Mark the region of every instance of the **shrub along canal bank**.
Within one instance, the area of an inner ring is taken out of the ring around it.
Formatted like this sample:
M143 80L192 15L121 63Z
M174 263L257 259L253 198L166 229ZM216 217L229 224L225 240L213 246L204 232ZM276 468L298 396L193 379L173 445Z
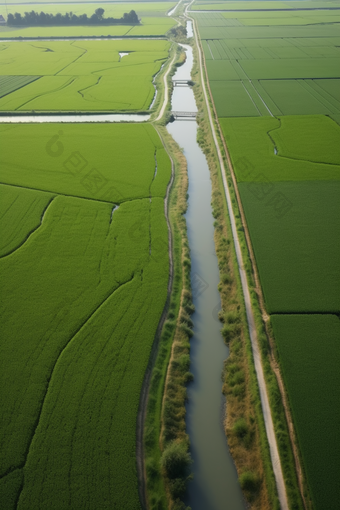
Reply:
M204 155L197 142L197 123L192 119L186 120L179 115L179 120L167 125L167 129L174 139L182 148L187 161L189 182L188 193L187 230L191 255L191 272L192 301L195 307L193 318L194 326L190 350L191 365L190 370L195 377L188 387L188 397L186 425L190 441L190 449L193 461L192 469L194 477L188 486L185 501L194 510L207 509L216 510L225 509L227 505L234 510L246 508L238 481L235 467L228 448L223 425L225 400L221 392L223 363L228 354L228 349L224 344L220 331L221 325L217 316L221 306L218 290L219 272L214 243L214 230L211 203L211 185L208 165ZM172 111L189 113L197 111L192 90L187 86L175 86L172 98ZM174 76L173 80L191 80L191 71L193 63L192 47L187 46L187 61Z

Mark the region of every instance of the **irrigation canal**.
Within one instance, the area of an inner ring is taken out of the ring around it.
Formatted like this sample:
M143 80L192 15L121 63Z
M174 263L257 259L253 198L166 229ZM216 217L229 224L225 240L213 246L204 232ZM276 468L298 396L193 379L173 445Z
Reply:
M194 335L191 341L191 365L190 370L194 375L194 381L188 386L187 423L187 431L190 437L194 479L189 483L185 502L194 510L240 510L246 507L238 482L236 470L228 448L223 426L225 399L221 392L222 386L221 376L223 368L223 362L228 355L228 349L225 345L220 333L221 325L218 319L218 313L221 305L217 286L219 282L218 262L215 251L213 219L211 205L211 185L209 169L205 157L196 140L197 134L197 124L194 118L181 117L166 126L168 131L184 151L188 166L189 188L188 210L186 215L189 243L191 251L191 271L193 298L196 311L193 316L194 326ZM177 112L197 112L193 91L190 87L180 86L173 89L171 109ZM193 54L190 46L185 46L187 57L185 64L178 69L172 80L190 80L193 61Z

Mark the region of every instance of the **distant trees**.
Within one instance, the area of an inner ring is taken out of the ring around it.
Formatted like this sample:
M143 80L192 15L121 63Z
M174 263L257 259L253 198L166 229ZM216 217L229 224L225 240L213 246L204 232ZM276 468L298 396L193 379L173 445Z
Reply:
M105 18L103 17L105 10L98 7L89 19L86 13L78 16L70 12L63 15L59 13L55 14L55 15L42 12L39 13L32 10L31 12L26 12L22 17L20 13L8 14L7 23L8 26L65 26L88 25L105 25L128 24L136 25L140 23L136 13L133 9L128 13L124 13L123 18L116 19L111 17Z

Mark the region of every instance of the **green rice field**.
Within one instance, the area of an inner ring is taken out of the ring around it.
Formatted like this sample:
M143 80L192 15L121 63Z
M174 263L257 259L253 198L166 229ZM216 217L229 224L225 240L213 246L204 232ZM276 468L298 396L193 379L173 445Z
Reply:
M141 388L156 330L166 299L169 268L168 253L168 234L164 211L164 198L171 171L170 162L152 125L72 124L2 125L0 204L1 243L0 247L2 338L0 345L2 404L0 463L0 506L7 509L114 508L140 509L136 468L136 420Z
M268 313L340 313L340 263L339 259L340 247L340 225L338 220L340 216L340 179L336 181L271 181L239 183L239 189L251 236L267 309Z
M1 79L10 83L22 83L26 78L26 85L18 87L0 99L0 111L74 111L147 110L151 104L155 91L152 81L167 58L170 46L167 41L143 41L121 40L119 41L77 41L19 42L0 43ZM128 53L122 57L119 53Z
M326 315L273 315L271 319L274 330L279 357L283 375L289 397L297 434L301 448L303 462L310 484L312 499L315 508L337 509L340 496L340 488L338 482L338 474L340 470L340 442L338 441L340 420L339 402L340 398L340 350L339 346L340 334L340 325L339 316Z
M311 17L311 27L301 16L306 16L306 11L257 11L252 12L239 10L235 12L193 14L198 24L214 103L219 117L240 117L319 114L330 115L339 115L340 111L339 93L340 87L340 33L339 29L340 15L332 11L312 10L307 12ZM247 2L239 2L243 8L259 8L259 2L251 2L252 7L246 7ZM262 20L257 17L259 13L266 16ZM245 15L251 16L250 20L244 19ZM227 3L228 9L232 10L232 5ZM296 2L288 2L293 6ZM265 2L268 4L280 2ZM230 94L233 89L232 100Z
M213 11L217 10L234 11L240 11L249 16L249 12L244 12L248 10L258 10L257 15L262 15L262 10L267 10L278 11L286 9L293 10L301 8L318 8L323 9L335 7L340 8L340 2L337 0L333 1L307 0L278 1L269 0L261 1L240 1L236 2L221 0L217 2L207 2L203 0L196 0L191 9L192 11L207 10Z
M232 162L260 279L266 310L270 315L280 364L291 408L309 494L314 510L337 509L340 496L337 480L340 471L338 431L340 335L340 126L340 2L217 2L212 4L196 1L192 10L224 10L224 12L197 12L193 15L197 22L205 59L211 94ZM326 7L339 8L331 11Z
M0 76L0 97L4 96L11 93L16 90L23 87L39 78L38 76Z

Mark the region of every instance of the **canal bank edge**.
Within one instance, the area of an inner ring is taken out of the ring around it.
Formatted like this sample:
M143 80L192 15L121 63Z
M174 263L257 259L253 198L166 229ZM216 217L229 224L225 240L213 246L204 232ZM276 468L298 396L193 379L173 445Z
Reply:
M247 274L247 279L251 294L252 307L255 319L255 325L261 353L261 361L263 366L277 443L290 507L299 509L304 507L309 508L307 489L304 485L302 492L296 473L296 464L292 448L290 435L292 424L288 427L286 418L285 409L282 401L283 397L276 377L279 369L272 350L274 345L271 332L261 312L260 296L256 274L245 234L245 227L242 221L242 215L240 211L238 199L225 151L225 145L218 121L211 95L204 61L204 78L206 86L209 91L208 97L209 105L213 114L213 122L216 130L219 146L222 153L227 176L228 186L233 197L232 202L242 254ZM210 164L220 169L219 163L208 120L204 117L205 103L202 90L194 86L194 92L198 95L197 102L199 106L203 110L202 115L198 115L198 122L205 135L199 140ZM254 386L257 396L254 402L260 413L258 426L259 424L264 451L262 453L265 464L269 463L266 467L267 474L272 478L273 473L268 444L258 390L257 379ZM227 437L233 429L232 419L228 402L228 412L226 424ZM194 68L196 72L195 81L200 82L200 75L197 65L198 56L196 48L194 48L195 61ZM233 452L234 447L228 439L238 472L240 472L240 466L238 465L237 454ZM273 491L271 482L268 489L273 501L275 500L276 486ZM221 170L218 171L219 190L223 190ZM254 362L252 353L250 352L250 368L254 372ZM231 392L230 383L227 379L225 388L226 392ZM239 285L240 299L244 302L242 290ZM236 254L233 249L235 266L237 270ZM223 292L223 284L221 280L221 299ZM226 212L226 200L224 196L224 208ZM246 330L249 343L248 325ZM232 343L228 344L232 353ZM227 212L223 215L224 219L228 216ZM236 273L240 284L238 269ZM221 319L226 320L222 312ZM230 223L228 218L228 227L230 230ZM303 492L303 503L301 496Z
M192 334L190 314L194 311L191 296L190 273L190 256L186 230L186 223L184 215L187 209L187 197L188 181L186 160L181 150L164 127L169 118L170 100L172 89L172 76L176 71L178 66L184 63L183 52L176 46L176 61L171 60L171 69L165 78L167 82L168 100L163 117L158 121L154 125L174 166L174 181L169 194L169 216L172 240L173 280L172 290L168 304L167 315L160 337L157 355L152 371L147 403L144 430L144 479L146 483L146 491L145 502L148 509L170 508L174 510L180 510L186 507L178 498L184 493L187 476L169 479L162 461L164 452L173 441L179 444L186 460L190 463L189 451L189 440L185 430L185 417L186 385L192 378L189 370L189 339ZM162 79L159 84L163 95L165 90Z
M194 46L194 56L193 79L195 83L194 90L196 101L199 111L197 119L199 125L198 142L207 158L212 184L212 202L215 232L214 240L220 273L219 291L221 299L222 309L218 315L221 321L222 335L230 350L229 356L225 363L223 391L227 398L225 421L224 425L229 447L234 460L243 491L252 508L262 510L279 508L275 483L264 425L257 381L253 361L243 296L226 201L223 195L223 186L218 161L207 118L207 113L200 82L197 51ZM253 481L251 490L245 489L251 477Z

